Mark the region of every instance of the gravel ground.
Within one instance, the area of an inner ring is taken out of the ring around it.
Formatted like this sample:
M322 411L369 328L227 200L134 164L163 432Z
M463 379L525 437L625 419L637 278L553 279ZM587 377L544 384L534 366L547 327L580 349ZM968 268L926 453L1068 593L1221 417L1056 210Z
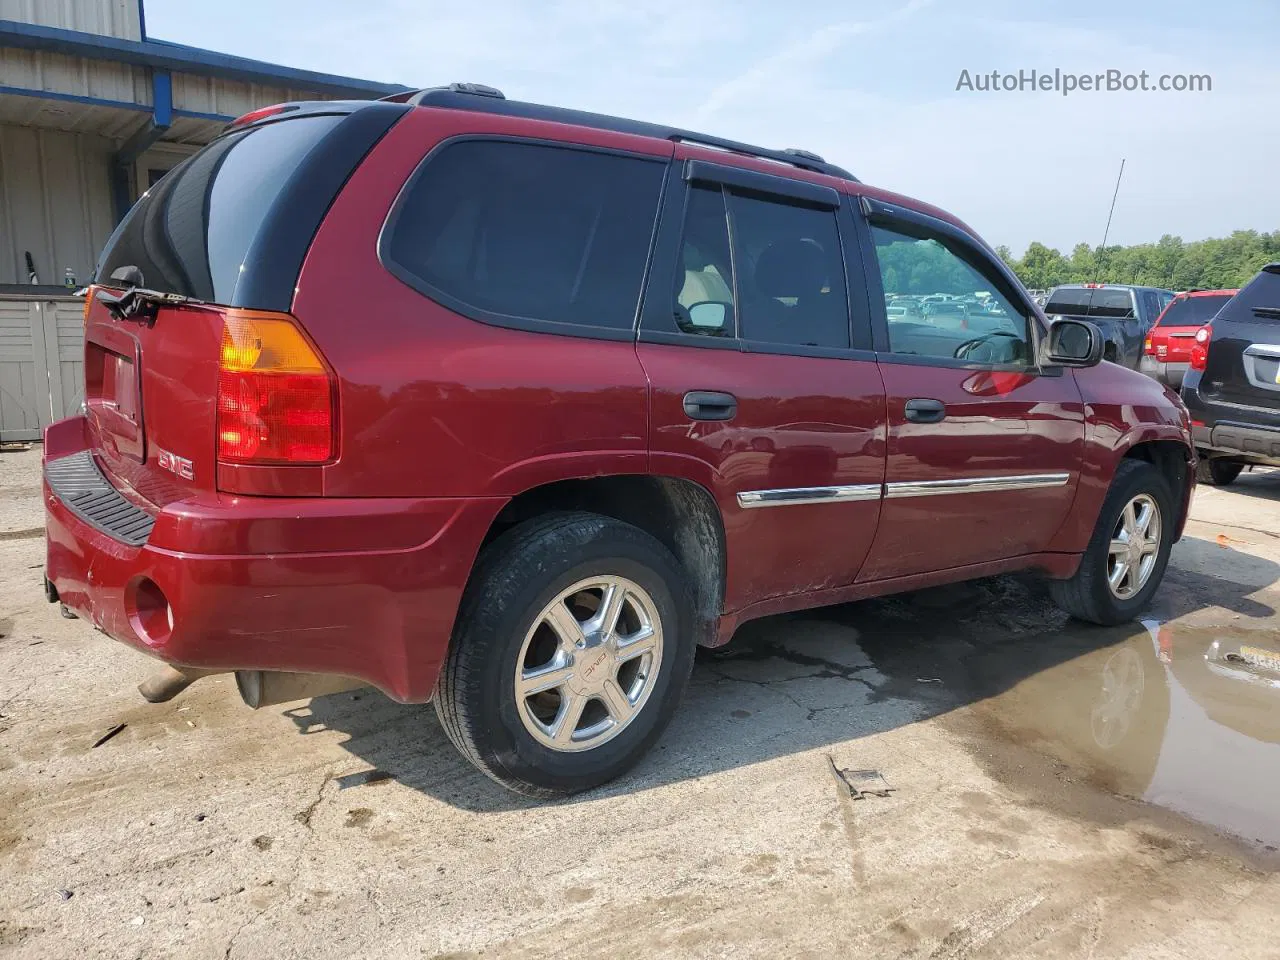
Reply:
M678 957L1278 957L1280 811L1280 690L1209 673L1204 655L1214 642L1275 649L1280 573L1280 473L1250 473L1229 490L1202 489L1155 606L1146 622L1104 631L1067 622L1033 578L1005 577L748 624L727 653L699 660L690 695L658 748L625 780L565 803L537 805L500 790L460 759L446 742L430 707L397 705L369 690L251 712L228 677L206 678L167 705L146 705L134 689L154 665L46 604L40 590L43 550L38 449L0 457L0 955L31 958Z

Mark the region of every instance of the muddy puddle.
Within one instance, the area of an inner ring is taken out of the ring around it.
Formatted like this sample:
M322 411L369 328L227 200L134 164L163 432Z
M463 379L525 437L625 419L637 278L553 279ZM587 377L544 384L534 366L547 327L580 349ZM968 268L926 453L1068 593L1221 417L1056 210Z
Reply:
M1150 621L1130 628L1122 640L1075 656L1014 682L1006 691L972 705L987 734L1025 746L1067 765L1081 779L1100 789L1160 806L1230 834L1271 853L1280 848L1280 647L1273 630L1190 628Z
M1114 628L1089 627L1066 619L1034 584L1012 578L996 579L775 620L745 634L742 655L812 665L815 659L805 640L817 619L842 631L880 675L875 701L909 699L920 705L923 717L938 716L967 741L996 777L1050 805L1059 787L1086 785L1114 796L1145 801L1242 840L1268 858L1280 849L1280 633L1264 620L1251 629L1238 626L1194 627L1151 619ZM1030 765L1043 769L1032 784L1025 769ZM1073 812L1090 817L1087 806Z

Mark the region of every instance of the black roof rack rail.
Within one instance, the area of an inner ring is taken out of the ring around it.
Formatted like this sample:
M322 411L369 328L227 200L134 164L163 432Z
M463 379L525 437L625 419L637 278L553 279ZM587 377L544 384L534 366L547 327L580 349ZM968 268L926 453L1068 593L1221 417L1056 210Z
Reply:
M473 83L454 83L446 86L428 88L393 95L383 99L410 104L468 110L563 123L705 146L736 154L769 160L855 182L857 178L839 166L827 162L815 153L794 148L774 150L673 127L565 108L508 100L500 90L486 85Z

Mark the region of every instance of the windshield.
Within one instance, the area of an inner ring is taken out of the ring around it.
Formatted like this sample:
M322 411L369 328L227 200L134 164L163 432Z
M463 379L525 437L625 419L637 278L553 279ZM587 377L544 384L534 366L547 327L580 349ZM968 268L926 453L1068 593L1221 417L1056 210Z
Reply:
M146 288L218 303L230 303L245 260L273 203L288 179L311 149L342 120L342 116L324 115L277 122L222 137L179 165L142 196L109 239L97 269L97 283L110 283L111 272L128 265L139 267Z
M1067 288L1054 291L1044 309L1047 316L1059 315L1120 318L1134 315L1133 300L1130 290L1115 288Z
M1206 296L1192 296L1175 299L1161 316L1158 326L1200 326L1212 319L1222 307L1232 298L1230 294Z

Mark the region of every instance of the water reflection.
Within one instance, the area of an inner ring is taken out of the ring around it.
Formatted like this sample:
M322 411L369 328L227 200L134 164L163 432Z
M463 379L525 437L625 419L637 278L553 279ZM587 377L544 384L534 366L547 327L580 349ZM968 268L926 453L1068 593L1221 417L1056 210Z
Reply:
M1280 845L1280 670L1280 648L1271 632L1221 628L1204 629L1148 621L1120 642L1075 657L1037 673L975 707L989 719L986 729L1066 762L1097 787L1163 806L1254 842L1274 847Z

